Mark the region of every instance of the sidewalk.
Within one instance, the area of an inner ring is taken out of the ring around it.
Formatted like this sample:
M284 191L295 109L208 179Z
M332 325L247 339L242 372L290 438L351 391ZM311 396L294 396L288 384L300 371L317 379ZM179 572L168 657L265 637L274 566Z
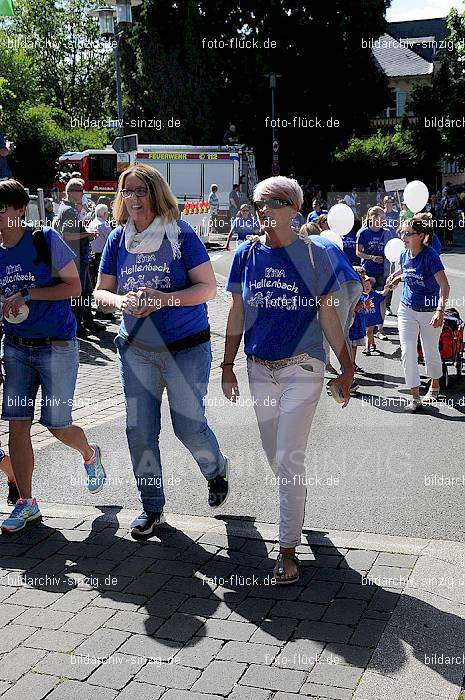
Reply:
M112 507L43 506L44 522L21 536L0 539L1 567L0 695L2 699L98 700L158 700L287 700L304 697L338 700L398 700L459 699L464 670L465 616L465 544L335 531L306 531L300 551L303 574L298 586L276 587L270 578L277 547L275 527L245 519L172 516L156 538L143 544L132 541L126 529L134 513Z

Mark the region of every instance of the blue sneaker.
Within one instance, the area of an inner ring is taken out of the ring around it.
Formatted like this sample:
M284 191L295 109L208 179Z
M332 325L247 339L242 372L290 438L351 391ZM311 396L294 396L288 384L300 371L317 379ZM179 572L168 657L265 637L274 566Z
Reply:
M106 480L106 475L101 458L101 451L98 445L94 443L90 443L90 445L94 450L94 456L91 461L88 462L84 461L84 465L87 475L87 486L90 493L93 494L99 493L104 487Z
M35 498L31 498L29 499L19 499L11 514L2 522L1 530L3 534L12 534L22 530L31 525L41 522L42 516Z

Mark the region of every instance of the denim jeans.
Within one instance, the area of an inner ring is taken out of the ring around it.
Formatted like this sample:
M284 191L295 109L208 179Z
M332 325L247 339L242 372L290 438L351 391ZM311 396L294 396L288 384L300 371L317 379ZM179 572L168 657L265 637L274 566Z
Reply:
M128 343L118 335L115 341L117 347L120 371L126 406L126 431L132 464L140 499L145 511L162 512L165 502L162 469L159 446L162 395L166 387L172 424L175 435L191 453L205 478L209 480L224 472L225 458L221 452L216 438L209 426L205 415L204 398L207 392L211 363L211 345L209 341L190 349L172 353L148 351Z

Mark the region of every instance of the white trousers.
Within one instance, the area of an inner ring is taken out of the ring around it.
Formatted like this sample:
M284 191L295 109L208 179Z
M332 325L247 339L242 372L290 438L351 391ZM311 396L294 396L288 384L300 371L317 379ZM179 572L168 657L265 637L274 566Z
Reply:
M250 388L253 399L263 448L278 483L280 504L279 537L281 547L295 547L300 544L305 511L306 493L305 453L312 422L322 389L325 365L321 360L312 359L299 365L295 365L276 370L272 370L249 359L247 364Z
M417 350L418 336L420 335L426 369L426 374L429 378L436 379L442 377L442 362L439 350L439 339L442 329L433 327L430 322L435 312L434 310L422 312L415 311L401 303L398 310L398 325L401 348L402 365L405 377L405 384L407 389L421 386Z
M340 320L343 332L348 348L349 356L351 356L351 344L348 337L350 328L353 322L355 307L358 303L363 290L361 283L356 280L349 280L341 286L342 287L331 295L333 299L336 311ZM323 345L326 356L326 364L330 363L330 347L329 342L323 333Z

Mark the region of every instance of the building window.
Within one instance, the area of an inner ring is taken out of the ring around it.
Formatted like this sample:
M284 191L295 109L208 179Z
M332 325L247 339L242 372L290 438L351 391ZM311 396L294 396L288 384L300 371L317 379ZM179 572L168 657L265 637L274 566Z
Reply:
M396 94L396 117L402 117L406 111L406 104L408 96L407 92L398 91Z

